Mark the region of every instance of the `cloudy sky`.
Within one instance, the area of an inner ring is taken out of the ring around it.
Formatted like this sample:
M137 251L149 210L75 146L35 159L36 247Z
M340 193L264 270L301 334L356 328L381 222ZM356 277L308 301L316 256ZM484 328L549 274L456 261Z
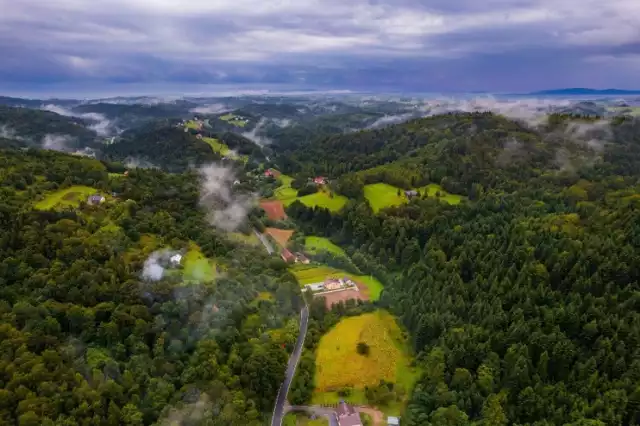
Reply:
M268 87L397 91L476 91L517 92L559 87L640 88L640 0L183 0L0 0L0 90L4 93L53 92L58 88L98 91L122 88L132 92L182 90L206 87Z

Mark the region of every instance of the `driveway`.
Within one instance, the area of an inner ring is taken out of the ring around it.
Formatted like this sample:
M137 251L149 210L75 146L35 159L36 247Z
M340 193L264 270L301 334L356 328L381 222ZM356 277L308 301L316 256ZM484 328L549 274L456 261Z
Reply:
M303 347L308 325L308 308L306 305L301 311L300 329L295 348L289 359L288 365L284 380L278 392L272 417L271 426L281 426L284 415L286 414L285 407L287 399L287 395L299 361Z

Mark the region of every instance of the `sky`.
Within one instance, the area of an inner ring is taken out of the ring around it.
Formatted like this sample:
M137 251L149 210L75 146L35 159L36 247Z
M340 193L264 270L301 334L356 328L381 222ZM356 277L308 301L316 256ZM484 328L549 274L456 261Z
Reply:
M640 0L213 0L0 0L0 93L10 95L83 93L102 94L149 94L163 92L209 93L221 88L263 88L397 92L526 92L550 88L573 87L640 89Z

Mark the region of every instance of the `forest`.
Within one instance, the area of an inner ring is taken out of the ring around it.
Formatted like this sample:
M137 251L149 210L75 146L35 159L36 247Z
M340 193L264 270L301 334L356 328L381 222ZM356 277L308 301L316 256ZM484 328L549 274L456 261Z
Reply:
M306 233L328 237L345 249L359 268L386 283L379 303L396 314L408 329L424 372L413 392L402 424L417 425L623 425L640 424L640 122L625 118L614 122L602 147L557 132L581 117L557 117L550 119L547 129L534 131L505 119L485 114L454 114L353 136L350 146L329 140L323 145L332 147L322 161L304 163L321 171L366 170L353 175L364 181L402 176L401 167L416 164L416 177L446 186L450 179L459 193L469 193L470 200L453 207L434 199L419 197L402 206L389 208L376 215L360 198L337 213L293 203L286 211ZM418 135L439 134L427 123L454 122L442 131L452 135L441 139ZM399 137L395 149L377 150L396 133ZM306 153L295 153L290 164L296 164ZM458 137L472 124L473 134ZM351 161L338 160L348 150ZM560 152L568 162L557 161Z
M270 415L290 351L298 331L297 320L302 301L297 282L287 273L283 261L267 257L264 250L236 243L209 225L198 203L199 183L196 171L170 175L158 170L132 169L127 176L117 173L123 167L49 151L4 149L0 151L1 174L0 205L0 423L24 426L126 425L179 424L224 425L262 425ZM150 280L141 275L152 255L165 249L188 250L214 263L219 276L214 280L183 280L188 271L179 269ZM34 202L77 186L88 186L109 197L102 205L90 205L81 200L76 208L36 209Z

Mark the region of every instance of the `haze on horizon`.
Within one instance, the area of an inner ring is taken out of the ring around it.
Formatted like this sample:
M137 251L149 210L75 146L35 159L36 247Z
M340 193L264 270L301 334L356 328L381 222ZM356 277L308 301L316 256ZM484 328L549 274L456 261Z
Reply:
M0 70L1 94L54 96L71 92L88 96L166 93L200 93L231 88L291 90L337 90L411 92L524 92L563 87L638 89L640 70L640 3L636 0L491 0L435 0L427 2L416 0L283 0L269 3L255 0L193 0L185 3L168 0L54 0L46 3L39 0L0 1L0 54L4 61Z

